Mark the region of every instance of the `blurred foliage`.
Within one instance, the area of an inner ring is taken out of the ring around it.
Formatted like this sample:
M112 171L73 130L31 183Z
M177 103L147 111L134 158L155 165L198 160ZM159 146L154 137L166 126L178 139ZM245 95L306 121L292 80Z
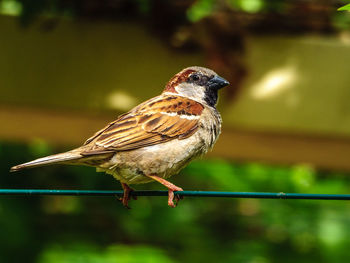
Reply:
M53 245L46 248L39 258L38 263L58 263L63 262L86 263L93 263L97 262L112 263L118 262L135 263L141 262L148 263L158 262L171 263L173 262L162 250L151 247L143 246L134 246L132 247L124 245L112 245L102 250L93 244L85 244L77 243L79 244L59 245Z
M63 17L78 19L103 20L142 20L162 34L175 33L190 22L195 23L207 17L215 20L222 21L234 16L236 22L231 24L233 28L239 28L257 32L265 31L278 32L306 32L313 31L325 33L344 28L338 27L339 15L336 10L349 10L349 4L339 8L340 4L346 2L333 0L326 1L312 0L297 0L293 1L287 0L183 0L179 1L161 0L92 0L86 1L74 0L70 1L64 0L0 0L0 14L19 15L22 26L27 26L34 22L39 17L46 18L47 29L51 28ZM350 17L346 14L341 14L342 18L349 21Z
M195 2L187 11L187 15L190 21L194 22L199 20L203 18L212 14L214 8L215 2L215 0L202 0Z
M338 7L338 11L349 11L350 9L350 4L348 4L339 8Z
M80 197L58 196L28 197L0 196L0 262L36 262L40 263L83 262L207 262L211 261L252 263L257 262L346 262L350 257L349 245L350 225L350 203L343 201L280 200L212 198L184 198L176 209L167 208L166 197L141 197L136 201L131 201L131 210L124 209L120 202L111 197ZM187 190L247 191L279 192L332 193L342 194L350 193L350 179L349 174L337 172L318 171L308 164L301 164L290 166L276 166L260 163L233 163L219 159L213 160L197 160L184 169L180 175L172 177L171 181ZM120 185L111 176L95 172L94 168L73 166L52 166L10 174L8 170L10 166L47 154L64 150L50 146L38 139L26 145L5 143L0 143L0 152L1 188L101 189L121 189ZM164 189L160 184L137 185L135 189Z

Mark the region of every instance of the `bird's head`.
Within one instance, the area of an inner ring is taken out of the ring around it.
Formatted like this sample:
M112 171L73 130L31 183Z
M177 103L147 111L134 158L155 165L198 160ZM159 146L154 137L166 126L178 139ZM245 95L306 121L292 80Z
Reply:
M163 92L168 92L173 93L201 102L203 102L210 106L215 107L218 97L218 90L230 84L229 82L211 70L203 67L193 66L184 69L173 77L170 80L167 84Z

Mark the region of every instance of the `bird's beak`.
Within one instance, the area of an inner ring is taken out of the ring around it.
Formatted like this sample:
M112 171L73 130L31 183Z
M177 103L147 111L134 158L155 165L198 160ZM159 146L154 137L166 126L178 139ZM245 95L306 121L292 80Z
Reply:
M224 87L229 85L230 83L226 80L223 78L219 76L215 76L211 79L210 79L208 83L210 88L219 89L223 88Z

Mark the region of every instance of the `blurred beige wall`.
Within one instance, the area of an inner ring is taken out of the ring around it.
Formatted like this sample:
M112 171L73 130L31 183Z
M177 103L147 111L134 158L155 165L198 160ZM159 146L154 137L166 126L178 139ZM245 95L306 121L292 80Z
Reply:
M113 108L113 95L118 99L118 94L123 94L132 102L119 110L125 110L143 100L156 95L163 89L165 84L174 73L189 65L204 64L200 54L193 54L181 55L166 48L165 44L152 35L146 28L139 24L125 23L118 23L114 24L97 22L92 23L63 20L52 31L46 32L41 29L40 22L26 29L20 28L15 18L0 16L0 84L1 97L0 101L12 104L54 107L59 108L103 110Z
M275 37L252 37L247 40L248 51L246 58L250 74L236 103L231 105L227 110L230 122L240 127L256 129L324 135L333 135L350 136L350 34L343 34L338 36L309 36L291 37L285 36Z

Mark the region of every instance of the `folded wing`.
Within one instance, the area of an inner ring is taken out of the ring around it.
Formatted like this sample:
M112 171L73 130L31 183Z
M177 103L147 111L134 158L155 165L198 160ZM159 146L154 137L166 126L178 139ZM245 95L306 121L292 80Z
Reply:
M81 154L85 155L105 153L107 151L121 151L130 150L166 142L175 139L183 139L188 137L197 131L199 123L200 116L204 108L203 105L190 99L173 95L175 96L161 96L144 103L127 113L121 116L115 121L111 123L86 141L84 145L85 151Z

